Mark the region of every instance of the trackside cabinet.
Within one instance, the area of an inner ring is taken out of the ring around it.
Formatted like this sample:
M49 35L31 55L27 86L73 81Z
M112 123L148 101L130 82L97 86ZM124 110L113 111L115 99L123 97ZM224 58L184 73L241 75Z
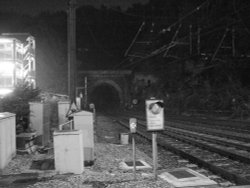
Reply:
M68 120L66 116L68 111L70 107L70 101L58 101L58 121L59 125L64 123Z
M7 165L16 154L16 119L15 114L4 112L5 113L0 113L0 171Z
M46 146L48 143L50 139L50 119L51 115L50 113L51 111L49 103L37 102L31 102L29 103L30 109L30 119L31 127L36 130L37 134L37 143L35 144Z
M84 157L83 148L82 135L82 131L80 130L65 130L63 131L54 131L53 136L54 149L55 169L58 173L62 174L67 173L81 174L84 170Z
M82 130L83 145L84 151L84 159L86 162L90 162L94 160L94 136L93 117L93 113L86 111L81 111L73 114L74 125L74 129L78 130Z

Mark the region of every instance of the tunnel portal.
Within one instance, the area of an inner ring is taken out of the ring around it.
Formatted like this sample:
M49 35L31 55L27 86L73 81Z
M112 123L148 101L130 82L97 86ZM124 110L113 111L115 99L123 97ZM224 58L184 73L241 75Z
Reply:
M94 103L97 111L102 112L108 112L119 109L121 100L119 96L119 93L116 88L109 84L105 83L104 83L95 87L90 94L89 98L91 103Z
M77 77L77 96L82 90L84 100L82 105L88 107L90 103L94 103L96 107L97 112L100 111L105 111L116 110L119 108L124 106L131 101L130 96L130 86L132 75L132 71L128 70L95 70L91 71L79 71Z

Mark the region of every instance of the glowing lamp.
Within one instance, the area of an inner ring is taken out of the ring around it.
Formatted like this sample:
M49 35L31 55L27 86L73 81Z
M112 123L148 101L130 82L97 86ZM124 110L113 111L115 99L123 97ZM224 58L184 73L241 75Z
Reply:
M13 39L9 38L0 38L0 43L9 43L13 41Z
M0 65L0 74L9 75L13 74L14 68L14 64L10 62L1 62Z
M0 96L4 96L11 93L13 90L8 88L0 88Z

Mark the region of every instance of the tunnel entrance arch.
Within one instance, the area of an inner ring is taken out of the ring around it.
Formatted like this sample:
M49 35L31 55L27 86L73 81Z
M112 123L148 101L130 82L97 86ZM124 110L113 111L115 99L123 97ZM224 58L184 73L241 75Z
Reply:
M89 88L89 103L94 103L96 107L97 111L101 111L108 110L108 111L115 110L119 108L120 108L122 101L122 90L118 84L111 80L98 80L94 85Z
M79 71L77 77L77 87L82 89L83 96L84 106L88 106L91 102L95 102L100 108L102 102L106 104L103 106L107 106L106 102L109 101L112 107L120 106L120 107L124 105L130 101L130 86L132 75L132 71L126 70L121 71L107 70L99 70L97 71Z

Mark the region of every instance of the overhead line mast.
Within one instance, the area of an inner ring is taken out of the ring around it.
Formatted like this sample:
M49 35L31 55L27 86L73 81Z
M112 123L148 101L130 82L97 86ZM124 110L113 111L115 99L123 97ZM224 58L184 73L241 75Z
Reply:
M76 93L75 89L76 85L76 47L76 0L70 0L69 2L68 19L67 26L68 34L67 32L68 44L68 96L69 94L71 104L76 102L75 101Z

